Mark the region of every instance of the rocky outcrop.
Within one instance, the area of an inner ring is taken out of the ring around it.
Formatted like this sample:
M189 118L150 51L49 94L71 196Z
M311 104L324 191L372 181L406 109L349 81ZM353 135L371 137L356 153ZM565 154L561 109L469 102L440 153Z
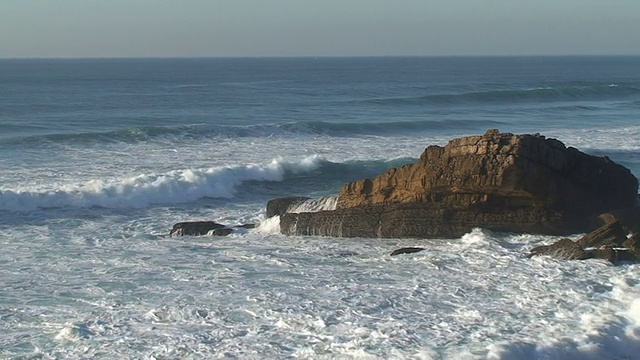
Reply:
M601 213L635 206L639 182L629 170L605 157L590 156L553 139L538 135L516 135L490 130L483 135L454 139L445 146L428 146L418 162L389 170L373 179L364 179L347 184L340 190L335 210L293 214L289 213L281 214L281 231L286 234L355 237L458 237L476 227L497 231L521 232L556 235L564 235L591 231L607 220L596 217Z
M575 241L565 238L558 241L550 245L539 246L530 250L529 257L544 255L565 260L603 259L615 264L627 262L640 262L640 235L637 234L631 237L627 238L626 234L619 232L622 228L619 222L617 221L605 225L586 235Z
M529 257L544 255L565 260L584 260L592 257L577 243L568 238L564 238L550 245L546 245L533 248L530 252Z

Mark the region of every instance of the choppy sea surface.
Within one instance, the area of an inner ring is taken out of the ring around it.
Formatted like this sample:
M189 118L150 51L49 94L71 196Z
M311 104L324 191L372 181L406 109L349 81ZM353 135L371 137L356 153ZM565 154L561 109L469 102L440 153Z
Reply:
M554 242L555 237L497 233L477 229L458 239L357 239L280 236L277 221L264 221L265 205L269 199L289 195L321 196L337 194L341 185L416 160L427 145L444 145L451 138L482 133L491 128L514 133L539 133L598 156L606 155L640 175L640 57L488 57L480 58L388 58L0 60L0 359L181 359L226 358L251 359L305 358L384 359L640 359L640 266L631 264L614 267L602 261L565 262L543 257L531 259L522 256L533 246ZM166 237L173 223L189 220L213 220L227 224L260 223L260 227L223 237ZM401 246L422 246L425 252L390 258L388 253Z

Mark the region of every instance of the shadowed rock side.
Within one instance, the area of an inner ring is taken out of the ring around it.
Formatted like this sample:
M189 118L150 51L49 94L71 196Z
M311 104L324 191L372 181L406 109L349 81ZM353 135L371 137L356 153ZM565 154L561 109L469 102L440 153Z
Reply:
M295 214L287 213L280 216L282 233L294 235L317 235L351 237L458 237L478 227L499 231L560 235L591 231L606 220L596 218L600 213L635 206L638 187L638 181L629 170L605 157L594 157L564 146L560 141L537 135L516 135L490 130L482 136L473 136L451 140L445 147L428 146L418 162L389 170L373 179L364 179L347 184L340 191L335 210Z

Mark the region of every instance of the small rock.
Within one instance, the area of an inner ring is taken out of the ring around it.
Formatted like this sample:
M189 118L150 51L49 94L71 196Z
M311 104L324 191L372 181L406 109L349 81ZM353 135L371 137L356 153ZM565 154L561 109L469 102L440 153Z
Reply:
M415 247L404 247L406 248L402 248L392 251L390 254L390 256L394 256L396 255L414 253L419 252L425 250L425 248Z
M212 230L223 228L226 228L226 226L212 221L197 221L193 222L184 222L176 223L173 227L169 234L171 237L178 236L199 236L208 234Z

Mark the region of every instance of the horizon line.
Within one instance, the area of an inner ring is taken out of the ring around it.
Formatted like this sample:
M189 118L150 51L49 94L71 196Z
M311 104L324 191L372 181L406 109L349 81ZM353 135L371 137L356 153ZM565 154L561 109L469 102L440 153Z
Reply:
M211 55L201 56L196 55L192 56L183 55L167 56L79 56L28 56L22 56L8 57L0 56L0 60L125 60L180 59L317 59L360 58L524 58L579 57L639 57L640 53L636 54L477 54L455 55L264 55L215 56Z

